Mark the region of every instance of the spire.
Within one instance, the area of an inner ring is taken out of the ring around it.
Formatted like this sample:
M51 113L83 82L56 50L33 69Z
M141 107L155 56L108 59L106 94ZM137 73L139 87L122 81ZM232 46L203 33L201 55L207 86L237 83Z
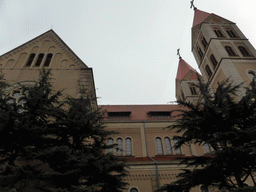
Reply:
M193 68L186 62L180 57L179 60L178 72L177 73L176 79L181 80L188 74L188 72L192 70L193 71L197 73L195 69Z
M200 24L210 16L211 14L200 10L195 7L194 8L194 16L193 27L199 24Z

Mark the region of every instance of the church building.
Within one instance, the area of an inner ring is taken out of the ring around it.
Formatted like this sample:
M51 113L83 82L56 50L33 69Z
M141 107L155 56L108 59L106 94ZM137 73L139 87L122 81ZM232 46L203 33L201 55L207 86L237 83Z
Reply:
M181 157L202 156L211 154L212 150L209 145L196 146L192 144L178 149L172 148L177 141L173 137L177 134L167 129L175 120L173 110L179 109L179 106L174 104L165 104L161 105L102 105L98 107L107 112L104 119L106 129L119 132L111 136L107 141L108 144L117 143L117 149L112 149L108 151L113 153L127 160L129 167L129 174L124 180L129 184L124 192L152 192L165 184L175 181L177 175L182 167L177 165L178 163L177 157ZM229 20L212 13L208 13L195 8L194 13L194 20L192 26L192 36L191 47L200 72L198 72L189 65L181 56L179 59L176 80L176 99L196 103L200 98L198 91L191 83L196 83L198 77L209 83L213 88L216 87L217 83L228 78L236 84L243 82L248 86L256 74L256 50L251 44L235 23ZM96 98L93 74L92 68L88 67L65 43L52 29L43 34L0 56L0 67L6 81L10 86L6 93L18 104L22 104L22 94L21 85L28 86L32 85L39 78L39 72L42 68L51 69L53 77L53 87L57 90L64 90L63 94L77 97L81 94L81 90L86 91L92 98ZM208 191L207 187L201 186L192 190L195 191ZM242 97L244 93L240 92L237 99Z

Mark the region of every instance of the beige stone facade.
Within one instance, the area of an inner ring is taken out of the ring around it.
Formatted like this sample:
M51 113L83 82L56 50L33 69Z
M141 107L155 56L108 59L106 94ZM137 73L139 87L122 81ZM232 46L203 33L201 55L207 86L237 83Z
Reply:
M109 138L118 144L118 138L121 142L121 147L118 145L116 150L111 151L115 154L118 155L122 158L126 159L129 166L129 175L124 180L129 183L126 191L131 191L131 189L136 188L138 192L152 192L165 184L173 182L182 167L177 166L178 162L176 158L185 156L190 157L196 155L209 155L212 149L202 146L185 146L178 150L172 149L176 141L172 138L177 135L174 131L171 131L167 128L176 121L171 116L171 111L181 109L176 105L109 105L107 106L99 106L102 110L107 111L104 121L107 129L116 131L118 133ZM131 139L131 144L127 143L126 138ZM122 150L122 153L117 153L119 146ZM193 190L197 191L200 189L195 189Z

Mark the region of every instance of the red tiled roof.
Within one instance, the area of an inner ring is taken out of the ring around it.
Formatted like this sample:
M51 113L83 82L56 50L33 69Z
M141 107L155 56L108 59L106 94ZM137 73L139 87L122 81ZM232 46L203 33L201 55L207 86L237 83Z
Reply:
M211 14L200 10L199 9L195 9L194 15L193 26L193 27L201 23L208 18Z
M192 70L193 71L197 73L195 69L193 68L186 62L181 58L180 59L178 69L176 79L181 80L186 76L188 72Z
M155 118L151 118L149 115L149 112L170 112L174 110L178 110L182 108L178 105L175 105L167 104L165 105L99 105L99 107L102 111L111 112L131 112L129 118L130 119L122 119L125 120L156 120ZM166 119L164 120L173 119L171 118L161 118L161 120ZM174 112L173 116L177 115ZM112 120L114 119L110 119L108 120Z

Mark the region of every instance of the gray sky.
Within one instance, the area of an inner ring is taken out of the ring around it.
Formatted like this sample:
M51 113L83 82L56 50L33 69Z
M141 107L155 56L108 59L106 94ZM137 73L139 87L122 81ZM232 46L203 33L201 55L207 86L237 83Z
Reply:
M0 55L30 40L52 28L77 55L87 65L93 68L95 84L97 90L98 104L165 104L170 101L175 101L175 80L178 64L177 48L180 48L180 52L183 59L196 69L198 69L191 51L191 29L194 12L190 7L190 0L0 0ZM252 44L256 47L256 21L255 0L194 0L195 5L198 9L221 16L236 23Z

